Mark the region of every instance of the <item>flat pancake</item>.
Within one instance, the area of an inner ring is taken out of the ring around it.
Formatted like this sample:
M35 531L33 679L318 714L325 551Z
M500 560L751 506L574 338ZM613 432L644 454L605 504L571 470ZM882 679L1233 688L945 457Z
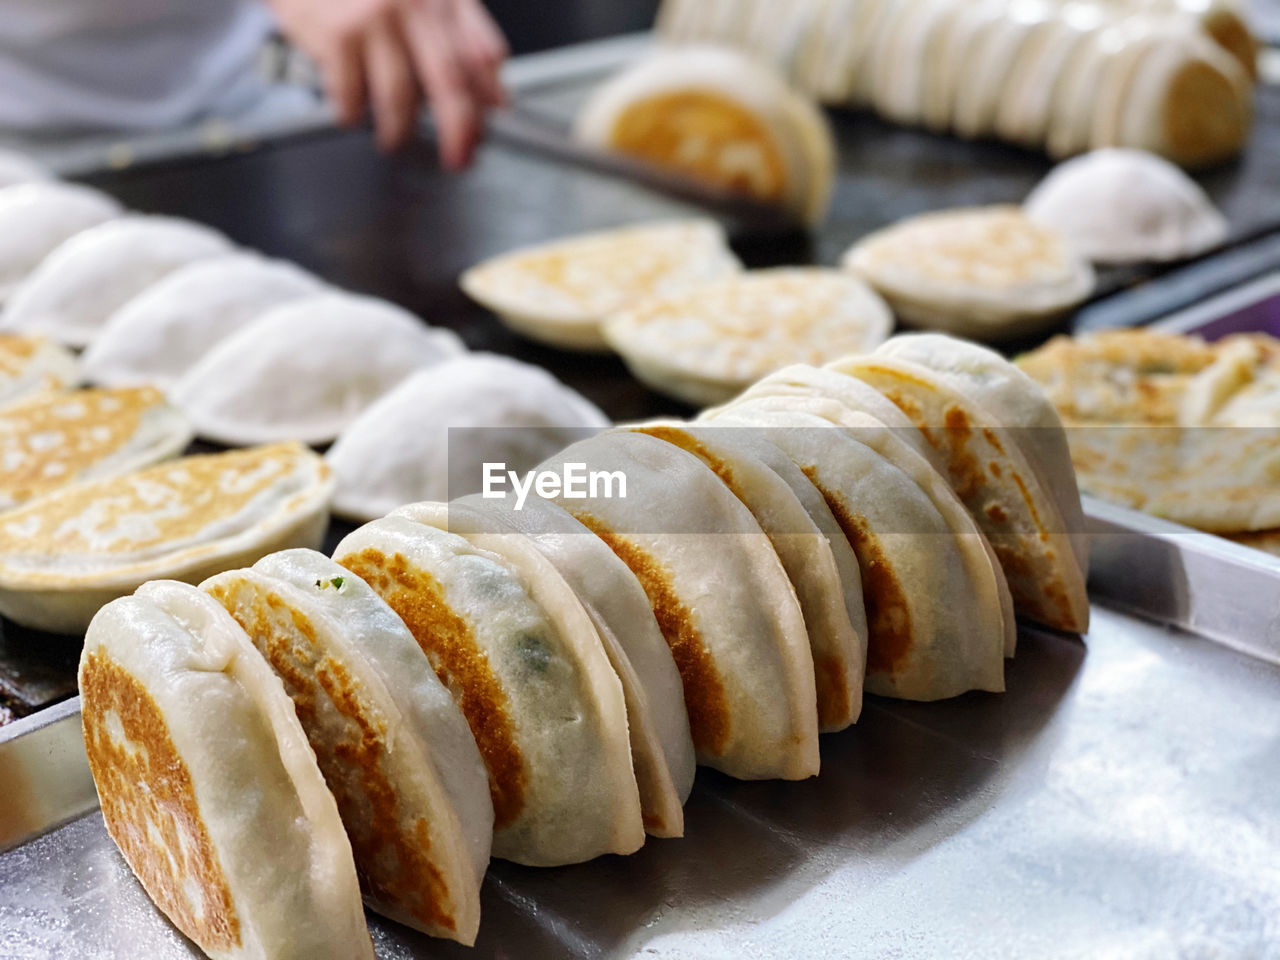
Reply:
M0 409L0 510L7 510L71 483L119 476L175 456L185 449L194 435L184 416L153 387L100 389L37 395Z
M1029 220L1016 206L994 206L950 210L918 215L864 237L843 255L842 265L864 279L888 301L898 317L905 322L987 340L1009 339L1041 329L1091 294L1095 277L1089 265L1072 253L1060 237Z
M650 298L610 316L604 326L605 337L638 378L656 390L698 406L726 401L760 378L789 363L821 363L849 353L868 352L885 339L893 324L888 306L859 279L834 270L819 268L776 268L706 283L674 295Z
M65 390L77 386L82 379L76 357L64 347L44 337L0 333L0 409L24 398L40 392Z
M280 548L318 546L327 523L332 484L329 470L317 455L298 444L279 445L182 458L121 477L92 481L60 489L4 514L0 522L0 612L23 625L60 632L81 632L99 607L150 579L169 578L198 582L221 570L240 567Z
M567 349L601 351L608 350L599 329L604 317L647 296L669 294L691 284L737 273L742 267L729 249L723 230L709 219L656 222L582 235L519 250L485 261L463 273L459 282L464 292L521 334Z

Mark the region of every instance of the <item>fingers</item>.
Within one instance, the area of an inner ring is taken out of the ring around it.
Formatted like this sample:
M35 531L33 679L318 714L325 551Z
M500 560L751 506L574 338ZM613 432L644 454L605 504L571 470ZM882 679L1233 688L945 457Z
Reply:
M333 43L319 60L319 66L325 83L326 95L336 112L339 123L350 126L359 122L364 112L365 102L365 80L362 55L358 36L353 36Z
M459 45L462 54L461 58L471 86L486 106L502 106L508 101L500 77L500 69L510 50L500 30L482 4L476 0L456 0L455 17L458 25Z
M409 137L415 126L420 102L420 90L410 53L401 35L399 24L392 15L382 14L370 24L363 38L364 69L374 121L376 141L380 149L389 151L401 146Z
M453 46L456 24L444 3L413 4L402 12L401 18L414 64L427 92L438 132L441 159L446 168L457 169L468 164L480 134L480 115L479 108Z

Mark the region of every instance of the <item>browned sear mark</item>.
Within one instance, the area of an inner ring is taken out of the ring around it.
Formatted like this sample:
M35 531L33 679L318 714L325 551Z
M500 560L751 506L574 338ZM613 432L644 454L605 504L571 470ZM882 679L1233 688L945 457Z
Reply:
M721 754L729 743L731 723L726 692L712 657L701 639L690 611L680 600L668 573L656 560L634 543L613 533L596 518L585 512L574 512L574 516L607 544L632 571L646 593L663 636L670 648L681 678L693 741L697 750L713 755Z
M102 803L102 812L108 831L152 900L184 934L208 952L231 950L241 945L240 921L218 855L202 819L189 769L172 740L163 715L147 689L130 673L103 654L93 652L86 661L82 677L82 719L87 757ZM116 716L125 741L117 742L112 736L108 718Z
M523 809L527 775L508 711L507 696L495 676L484 652L479 648L471 625L447 604L440 583L426 571L412 569L405 557L397 553L389 557L372 547L337 559L339 563L368 582L402 619L428 657L442 682L452 692L469 724L487 768L495 814L495 831L516 822Z
M813 467L804 467L804 472L820 491L853 549L859 562L868 627L867 673L893 675L910 655L912 644L912 624L910 612L902 586L864 518L854 513L842 496L820 483Z
M820 726L827 727L847 721L851 707L849 687L845 675L845 665L841 658L833 655L820 655L814 657L818 715Z
M362 888L376 900L402 908L425 925L454 930L457 924L450 911L451 899L447 883L431 857L430 831L422 817L406 822L395 785L389 773L385 725L346 666L318 646L315 627L303 612L285 602L277 593L240 580L231 591L220 585L213 593L239 623L282 680L312 746L325 781L334 796L351 842Z

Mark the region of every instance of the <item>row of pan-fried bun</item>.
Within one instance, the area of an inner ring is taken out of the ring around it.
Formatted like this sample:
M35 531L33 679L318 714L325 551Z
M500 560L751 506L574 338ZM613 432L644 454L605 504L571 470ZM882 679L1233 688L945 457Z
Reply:
M658 49L604 82L590 94L574 119L573 139L589 147L618 153L685 175L713 188L784 209L800 222L815 225L825 217L832 189L835 166L835 142L824 116L812 99L796 90L770 65L724 47L700 46L671 50Z
M357 874L372 907L429 932L471 942L476 932L480 880L488 854L542 866L637 850L647 834L679 837L696 761L740 778L805 778L819 772L818 732L844 729L859 717L863 689L921 701L1004 687L1003 662L1015 649L1014 608L1062 630L1087 628L1082 565L1065 525L1080 514L1060 425L1035 385L995 353L938 336L909 336L890 341L881 353L832 368L792 367L696 422L662 421L613 430L575 443L542 465L553 472L573 463L626 479L625 497L598 491L517 502L477 496L401 507L347 535L330 558L291 549L193 586L154 582L106 606L91 623L81 670L87 745L110 831L157 904L213 957L245 955L250 936L289 957L288 924L306 925L306 956L368 955L351 904ZM1030 501L999 487L970 490L968 435L1004 445L983 470L1015 477ZM142 789L166 789L189 832L173 837L138 798ZM264 896L255 860L268 856L291 875L279 901ZM220 705L227 721L215 729L191 701ZM947 434L916 426L941 411ZM237 783L241 802L233 804L218 779ZM289 843L266 844L273 829L289 833ZM1031 514L1060 529L1029 528ZM333 795L316 794L321 772Z
M783 5L761 0L666 0L657 27L664 40L694 44L719 43L737 47L781 68L795 83L827 103L873 108L889 119L973 137L994 136L1065 156L1096 147L1123 146L1151 150L1189 167L1222 161L1240 151L1251 125L1251 89L1257 46L1234 3L1172 0L1100 2L1007 2L1003 0L820 0Z

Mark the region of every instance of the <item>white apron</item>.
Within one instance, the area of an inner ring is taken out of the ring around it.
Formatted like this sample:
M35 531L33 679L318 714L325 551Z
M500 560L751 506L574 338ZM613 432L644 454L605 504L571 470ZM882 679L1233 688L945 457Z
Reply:
M229 115L253 103L266 87L256 68L256 57L272 26L271 16L260 0L0 0L0 134L33 134L90 130L154 130L182 125L209 115Z

